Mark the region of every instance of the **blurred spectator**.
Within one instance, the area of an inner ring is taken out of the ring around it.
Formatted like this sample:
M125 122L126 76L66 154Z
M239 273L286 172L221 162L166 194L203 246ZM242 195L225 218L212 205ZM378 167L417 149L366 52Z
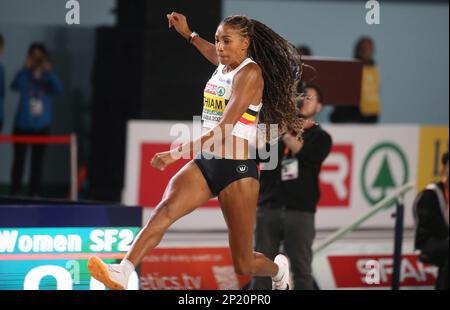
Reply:
M379 73L374 60L374 55L375 49L373 40L368 37L361 37L355 46L354 53L354 58L361 60L363 64L361 98L359 107L347 106L336 106L330 117L331 122L338 123L377 123L381 112L380 97L379 93L380 89Z
M419 258L423 262L436 265L439 269L435 288L449 290L449 185L448 180L449 174L448 151L442 156L442 164L444 167L443 178L438 182L429 184L417 197L414 204L414 215L416 223L415 248L421 251Z
M4 119L4 109L5 89L5 73L3 65L0 58L0 134L2 131ZM4 47L4 39L1 33L0 36L0 57L3 55Z
M11 86L12 90L20 92L20 100L15 119L13 134L31 136L35 135L44 136L49 134L49 129L52 116L52 96L53 94L62 92L63 86L56 74L52 71L47 49L42 43L33 43L29 48L25 63L24 68L18 72ZM31 147L31 170L29 192L30 197L39 195L41 190L42 168L43 160L45 149L45 144L33 144ZM15 195L20 193L26 155L29 144L14 144L14 160L11 175L12 181L10 195Z
M281 243L290 261L293 274L293 289L314 289L315 287L312 275L312 247L315 234L315 217L316 207L320 197L319 182L319 173L323 162L330 152L332 141L330 135L317 124L314 119L317 113L321 111L323 98L320 90L315 86L307 85L303 92L303 100L299 102L300 114L306 119L303 140L296 138L295 134L287 133L281 138L278 144L278 164L275 170L261 170L260 181L260 192L258 204L255 234L255 251L265 254L268 258L273 259L278 253ZM253 277L251 289L271 289L271 278L259 277Z
M310 48L306 45L302 45L297 47L297 51L299 52L301 56L312 56L312 52Z

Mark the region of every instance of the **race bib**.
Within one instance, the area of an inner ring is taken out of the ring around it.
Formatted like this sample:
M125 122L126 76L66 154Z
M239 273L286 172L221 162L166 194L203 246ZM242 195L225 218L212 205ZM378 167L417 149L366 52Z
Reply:
M281 177L282 181L284 181L293 180L298 178L298 160L295 158L289 158L291 159L286 159L282 160L281 165Z
M31 98L30 103L30 114L34 117L38 117L42 115L43 113L43 104L42 100L35 98Z
M217 122L219 122L221 119L226 106L226 100L223 98L205 92L204 95L204 102L202 116L202 120Z

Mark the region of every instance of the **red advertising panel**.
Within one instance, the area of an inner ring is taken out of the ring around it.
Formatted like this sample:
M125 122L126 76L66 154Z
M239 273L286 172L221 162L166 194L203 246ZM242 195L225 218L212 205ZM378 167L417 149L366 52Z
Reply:
M168 184L172 176L176 174L190 159L181 159L170 165L163 171L160 171L152 167L150 163L155 153L170 150L170 143L142 143L141 146L139 186L139 205L147 207L155 207L161 200L166 187ZM218 204L217 198L207 202L204 206L208 207L212 206L217 208Z
M353 146L350 144L339 144L333 146L329 155L325 162L323 163L320 176L320 182L321 198L318 207L341 207L348 208L350 205L352 172L353 156Z
M389 255L353 255L351 256L328 256L328 259L335 283L337 288L351 288L390 287L392 284L393 262L393 257ZM401 263L401 271L400 286L409 287L416 287L433 286L436 279L436 268L430 265L425 264L419 261L417 255L412 254L408 255L403 255Z
M162 248L154 249L145 256L141 265L141 273L140 277L141 289L146 290L235 290L240 289L250 282L250 276L239 276L235 273L229 249L220 247L209 248Z

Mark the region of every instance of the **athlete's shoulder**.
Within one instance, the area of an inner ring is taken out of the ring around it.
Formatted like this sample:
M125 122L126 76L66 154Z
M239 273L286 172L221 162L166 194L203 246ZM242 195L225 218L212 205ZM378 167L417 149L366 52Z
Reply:
M249 70L255 74L262 74L262 71L260 67L256 62L252 61L247 64L247 65L242 68L244 69Z
M236 76L240 78L255 80L259 80L260 78L262 81L262 71L259 65L253 62L250 62L244 66L237 74Z

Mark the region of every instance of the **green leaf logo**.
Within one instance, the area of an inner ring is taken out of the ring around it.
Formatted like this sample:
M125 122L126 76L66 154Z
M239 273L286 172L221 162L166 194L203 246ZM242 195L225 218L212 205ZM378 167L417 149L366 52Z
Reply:
M218 96L223 97L225 94L225 88L223 87L219 87L217 91Z
M363 163L361 174L361 183L362 191L367 201L372 204L376 204L387 196L389 191L398 187L408 182L409 176L408 163L405 154L398 145L388 142L380 143L370 150Z

